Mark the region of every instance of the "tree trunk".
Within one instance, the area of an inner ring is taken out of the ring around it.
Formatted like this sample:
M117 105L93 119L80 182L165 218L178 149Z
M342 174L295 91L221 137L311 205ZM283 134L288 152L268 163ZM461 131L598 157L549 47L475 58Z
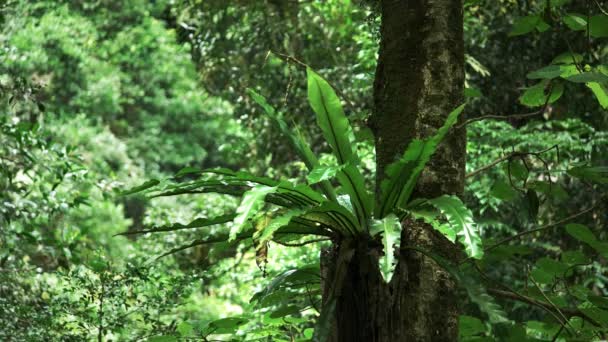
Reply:
M383 180L385 167L396 159L413 139L429 137L443 124L447 114L463 102L464 69L462 0L381 0L380 5L382 20L380 49L374 89L375 112L370 121L370 126L376 136L377 185ZM456 286L450 276L430 259L411 249L401 249L398 253L399 263L390 284L384 282L378 268L378 259L381 250L375 241L341 241L333 252L323 258L325 276L333 275L340 261L347 265L337 298L333 329L330 340L343 342L456 341L458 333L458 315ZM431 198L444 194L459 194L463 191L465 156L465 129L458 129L451 132L426 167L413 196ZM459 256L459 249L431 227L421 222L406 220L402 225L402 246L417 246L453 260Z

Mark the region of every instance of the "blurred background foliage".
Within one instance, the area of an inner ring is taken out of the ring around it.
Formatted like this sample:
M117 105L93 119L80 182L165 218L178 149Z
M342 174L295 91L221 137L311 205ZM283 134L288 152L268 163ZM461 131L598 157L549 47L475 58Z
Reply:
M0 335L1 341L84 340L124 341L129 340L172 341L179 338L294 341L310 338L319 303L318 261L322 243L293 249L272 243L264 271L257 266L251 242L199 246L155 261L160 254L224 227L127 237L114 234L175 222L188 223L193 216L218 216L236 207L236 199L210 195L155 199L116 196L116 192L153 177L166 177L187 166L242 168L271 177L300 178L303 166L245 92L247 86L258 90L299 127L317 153L328 152L305 100L305 78L298 64L307 63L328 79L337 90L354 125L369 180L373 179L373 138L365 123L372 108L372 86L375 71L379 20L372 1L210 0L46 1L6 0L0 2ZM468 119L523 113L498 120L479 120L468 125L468 181L466 200L489 243L521 231L555 222L589 208L589 214L578 217L576 222L590 227L600 241L607 238L606 186L568 177L566 171L577 164L608 165L608 118L601 94L581 84L561 80L538 95L530 91L540 80L528 74L552 63L564 53L581 55L575 64L606 74L607 50L603 33L588 35L580 21L605 13L599 1L467 0L464 5L467 78ZM606 260L558 228L523 239L517 248L495 248L479 266L493 279L519 289L527 285L525 269L544 270L548 260L563 260L565 250L575 253L582 265L554 285L554 301L573 284L600 297L608 295ZM559 327L544 310L501 301L513 325L495 322L464 301L461 339L478 340L498 335L550 340ZM563 87L558 100L545 102L545 93ZM479 169L504 156L512 156L495 167L478 173ZM542 113L527 115L545 103Z

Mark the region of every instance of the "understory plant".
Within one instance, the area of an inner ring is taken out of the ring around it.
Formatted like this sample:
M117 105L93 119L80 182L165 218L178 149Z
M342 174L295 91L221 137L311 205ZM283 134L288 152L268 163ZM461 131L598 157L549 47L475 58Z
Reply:
M454 125L463 109L463 104L449 114L443 126L431 138L414 140L400 157L386 168L386 178L379 187L379 194L366 187L355 145L353 130L345 114L340 100L332 86L312 69L307 68L308 100L323 134L335 157L335 165L322 165L298 130L289 127L281 113L271 106L265 98L253 90L247 89L251 98L262 107L269 118L291 145L308 169L305 184L295 184L289 181L269 179L244 172L218 168L204 170L188 167L181 170L171 179L149 181L122 194L127 195L144 192L150 198L191 194L217 193L241 197L241 203L234 212L216 217L198 217L189 223L158 226L125 234L166 232L225 224L229 227L223 233L204 236L188 244L166 252L161 257L200 245L251 239L255 247L258 260L265 263L269 241L284 243L305 237L322 237L337 243L346 239L358 239L377 240L383 247L383 256L379 258L379 267L385 281L390 282L396 265L395 248L400 247L401 223L408 216L421 219L431 224L452 242L460 242L469 258L480 259L483 254L479 233L474 224L472 214L458 197L449 195L429 199L411 198L419 176L442 140ZM431 255L439 262L448 266L439 256ZM416 246L407 247L428 253Z

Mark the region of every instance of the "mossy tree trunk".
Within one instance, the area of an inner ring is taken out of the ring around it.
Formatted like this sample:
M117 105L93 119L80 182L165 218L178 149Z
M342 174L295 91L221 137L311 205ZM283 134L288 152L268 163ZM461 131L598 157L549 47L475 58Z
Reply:
M375 111L369 125L376 135L377 168L377 185L383 180L385 167L396 159L413 139L429 137L443 124L447 114L463 102L464 69L462 0L381 0L380 7L382 20L380 49L374 89ZM337 263L346 260L346 271L337 302L331 340L341 342L456 341L458 332L457 326L458 316L456 285L449 275L430 259L411 249L401 249L398 253L399 263L390 284L384 282L377 266L381 249L375 241L340 241L333 251L324 256L325 276L332 275ZM454 129L442 144L421 176L414 196L430 198L445 194L460 194L464 185L465 147L465 129ZM402 246L418 246L451 259L457 258L460 250L427 224L409 220L402 223Z

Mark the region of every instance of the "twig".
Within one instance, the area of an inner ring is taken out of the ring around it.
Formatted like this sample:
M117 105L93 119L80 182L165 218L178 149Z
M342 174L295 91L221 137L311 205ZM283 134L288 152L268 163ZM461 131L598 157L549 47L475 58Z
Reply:
M560 308L556 306L544 292L540 286L534 279L531 275L529 278L530 280L535 286L546 301L561 318L563 319L564 323L560 323L562 324L562 326L568 325L568 327L575 331L574 327L570 324L568 319L564 314Z
M597 0L594 0L594 1L598 8L604 15L608 15L608 13L601 5Z
M502 162L510 159L516 157L524 157L529 155L533 155L542 160L539 156L553 149L559 148L555 145L550 147L543 150L530 152L512 152L502 157L497 159L489 164L484 166L465 175L465 178L473 177L493 167ZM543 160L544 165L546 165Z
M502 157L497 159L489 164L488 164L484 166L465 175L465 178L468 178L473 177L489 169L490 169L500 163L507 160L516 155L516 152L512 152Z
M486 290L492 295L506 299L514 300L522 302L539 307L546 308L544 309L554 310L553 306L548 303L529 297L520 294L515 292L501 290L497 289L490 288ZM560 308L561 312L568 317L580 317L588 321L595 326L599 326L600 325L584 313L578 309L568 308Z
M271 53L286 62L305 68L312 68L307 64L301 61L295 57L290 55L270 50L269 54ZM354 105L345 95L340 89L336 87L330 82L326 80L338 95L354 113L356 107Z
M593 210L596 206L595 205L591 207L553 223L547 224L543 226L536 228L524 231L512 236L505 238L494 244L485 248L484 251L489 251L501 245L511 241L522 237L523 236L548 229L557 226L574 219L587 213Z
M461 124L454 126L454 129L459 129L471 123L487 119L505 120L512 119L518 119L530 117L546 113L551 97L553 89L553 84L550 84L548 93L546 96L545 102L539 110L532 112L520 114L502 115L486 115L466 120Z

